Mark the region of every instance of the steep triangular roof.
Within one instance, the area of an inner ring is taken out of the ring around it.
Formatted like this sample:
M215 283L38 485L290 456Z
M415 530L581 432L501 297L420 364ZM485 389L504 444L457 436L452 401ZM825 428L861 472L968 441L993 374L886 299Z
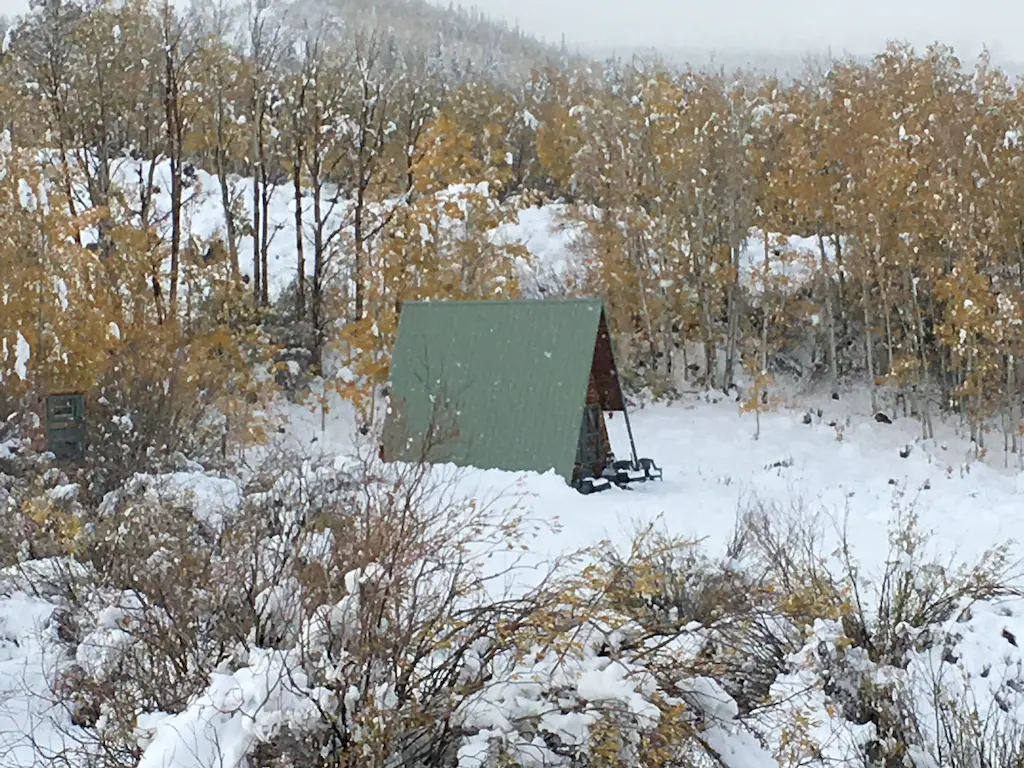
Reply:
M607 409L620 410L622 402L600 299L410 302L403 304L391 370L391 413L385 428L384 452L387 459L445 461L464 466L545 472L553 468L567 480L571 478L590 372L594 366ZM433 424L435 437L423 440Z

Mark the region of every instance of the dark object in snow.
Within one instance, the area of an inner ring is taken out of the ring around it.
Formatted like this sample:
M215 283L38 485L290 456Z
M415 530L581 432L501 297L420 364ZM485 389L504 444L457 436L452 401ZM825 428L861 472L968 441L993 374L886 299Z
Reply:
M899 453L900 457L905 459L908 458L912 451L913 446L908 444L902 449L900 449Z
M837 392L833 392L831 396L833 400L834 400L838 401L840 398L839 394Z
M382 435L382 454L387 461L443 463L509 471L553 471L584 493L662 477L661 471L651 459L639 459L614 358L602 301L598 299L496 301L404 301L393 356L390 384L391 404ZM604 414L622 411L630 448L628 460L616 460L607 431Z
M56 393L46 397L46 439L47 449L60 462L77 462L84 458L86 438L85 399L82 393Z
M809 412L804 414L802 421L803 425L811 425L813 421L812 415Z
M1003 638L1007 640L1010 644L1016 647L1018 646L1015 635L1008 630L1004 628L1001 633Z
M930 481L926 480L920 489L925 490L930 490L931 488Z
M885 414L881 412L875 413L874 420L879 423L891 424L892 420Z

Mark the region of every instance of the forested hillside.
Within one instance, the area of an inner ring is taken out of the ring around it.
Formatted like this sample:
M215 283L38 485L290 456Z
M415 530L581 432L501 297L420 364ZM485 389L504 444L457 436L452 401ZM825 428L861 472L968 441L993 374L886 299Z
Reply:
M1024 278L1020 90L985 60L966 66L941 47L920 53L895 45L867 63L837 61L788 84L741 72L675 71L646 62L573 63L513 32L463 15L403 4L371 14L349 4L314 18L306 5L208 6L193 14L144 3L78 5L43 4L6 34L0 107L4 126L4 349L28 346L29 362L7 352L3 372L9 397L56 386L94 386L131 370L134 387L184 376L179 392L188 392L187 361L279 358L285 346L317 372L327 349L342 355L351 397L384 379L399 301L418 297L515 295L527 252L493 234L525 207L555 201L577 235L570 283L547 288L603 295L634 387L669 393L688 375L727 390L746 369L766 372L776 360L804 376L862 379L906 392L924 420L936 408L959 410L979 427L994 418L1014 441L1020 424L1020 301ZM234 399L256 369L233 363L205 368L204 396ZM198 232L190 223L199 179L218 186L223 220ZM272 295L269 253L286 245L295 260L283 295ZM275 220L271 204L285 195L294 221ZM753 235L763 252L749 263Z

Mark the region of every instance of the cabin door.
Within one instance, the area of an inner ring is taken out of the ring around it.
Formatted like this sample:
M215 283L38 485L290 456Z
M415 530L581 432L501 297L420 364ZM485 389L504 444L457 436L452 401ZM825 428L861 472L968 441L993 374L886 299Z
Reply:
M584 408L577 450L576 463L584 475L600 476L604 468L605 462L605 449L603 437L603 414L599 404L588 404Z

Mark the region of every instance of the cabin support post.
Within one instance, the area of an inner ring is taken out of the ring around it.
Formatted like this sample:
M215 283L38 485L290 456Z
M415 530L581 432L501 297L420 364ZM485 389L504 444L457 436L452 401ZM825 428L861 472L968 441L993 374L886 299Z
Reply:
M631 456L631 466L635 471L638 467L638 455L636 449L634 437L628 412L628 408L623 403L623 414L630 444Z

